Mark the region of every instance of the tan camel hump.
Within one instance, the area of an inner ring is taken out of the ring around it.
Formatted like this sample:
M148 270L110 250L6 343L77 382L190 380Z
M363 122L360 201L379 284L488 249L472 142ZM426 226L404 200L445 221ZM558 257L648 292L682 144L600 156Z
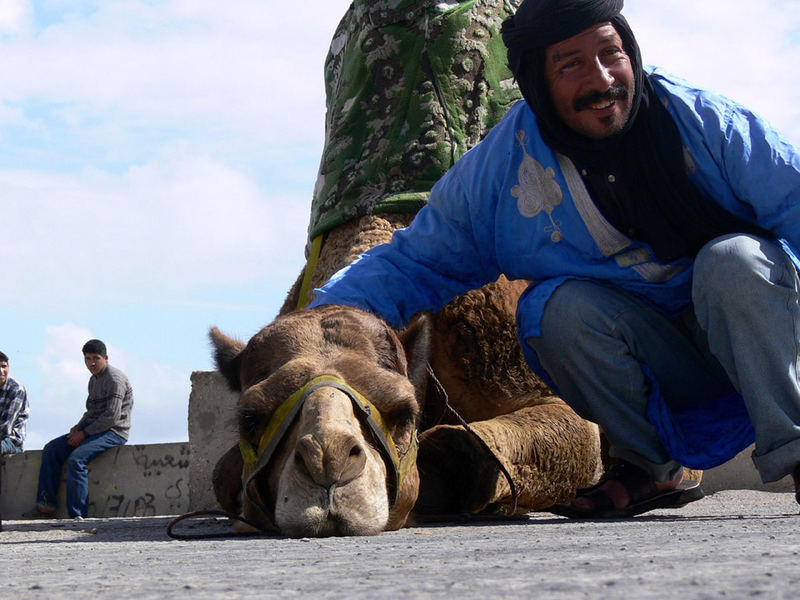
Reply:
M383 214L364 216L337 227L325 234L323 245L311 281L312 289L323 286L333 274L356 259L360 254L377 245L389 242L395 230L409 225L415 215L409 214ZM301 273L289 293L278 314L285 314L297 308L300 288L305 273Z
M532 372L525 362L516 332L515 316L517 299L530 282L524 281L509 281L502 276L497 281L455 299L435 316L433 343L431 361L435 371L450 395L450 404L468 421L482 420L540 403L552 395L552 391Z

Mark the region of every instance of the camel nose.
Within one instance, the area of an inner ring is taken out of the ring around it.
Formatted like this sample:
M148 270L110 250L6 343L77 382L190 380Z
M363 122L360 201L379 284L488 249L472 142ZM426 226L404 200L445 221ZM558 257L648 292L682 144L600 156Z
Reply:
M307 434L301 437L295 449L295 460L298 470L303 471L317 484L326 489L330 489L333 485L341 486L358 477L364 469L366 462L366 453L354 435L345 432L335 433L329 432L321 442L311 434Z

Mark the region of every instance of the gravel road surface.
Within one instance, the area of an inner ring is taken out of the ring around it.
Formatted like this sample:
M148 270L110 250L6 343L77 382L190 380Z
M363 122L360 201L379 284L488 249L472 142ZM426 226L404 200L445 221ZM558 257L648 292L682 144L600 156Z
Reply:
M679 510L656 511L625 521L572 521L545 513L531 513L525 520L419 526L366 538L295 539L268 537L178 541L165 535L169 517L71 520L4 521L0 539L0 598L17 599L80 598L84 599L299 598L451 598L636 599L675 598L800 599L800 510L792 494L749 491L721 491ZM228 530L225 520L184 521L183 533L202 534Z

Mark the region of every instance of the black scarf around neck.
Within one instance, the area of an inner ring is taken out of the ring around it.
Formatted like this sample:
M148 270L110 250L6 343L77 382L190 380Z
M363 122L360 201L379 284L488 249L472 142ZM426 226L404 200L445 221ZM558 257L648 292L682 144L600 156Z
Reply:
M675 122L656 94L643 69L639 47L627 22L621 14L623 0L525 0L515 14L503 23L502 32L508 51L509 65L527 102L536 115L541 135L550 147L581 165L607 170L625 178L626 195L621 199L626 222L637 232L637 239L650 245L660 261L671 261L684 256L694 257L703 245L715 237L729 233L739 232L771 237L768 232L732 214L710 199L689 179L682 140ZM622 131L609 138L597 140L586 137L568 128L557 115L545 77L544 60L546 47L609 20L620 36L634 72L635 90L629 119ZM624 231L631 229L614 217L603 211L612 224ZM596 196L600 190L590 188L589 192ZM596 202L602 211L603 202Z

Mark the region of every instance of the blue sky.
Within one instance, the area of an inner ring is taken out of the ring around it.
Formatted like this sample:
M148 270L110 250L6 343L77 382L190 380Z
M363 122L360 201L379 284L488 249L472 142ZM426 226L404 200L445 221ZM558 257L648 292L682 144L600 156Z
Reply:
M162 0L46 1L0 0L0 226L3 254L0 290L0 349L11 356L11 374L27 387L32 408L26 448L36 449L77 422L84 408L88 377L79 348L88 338L99 337L108 343L110 361L128 374L136 392L131 443L185 441L191 371L212 369L207 331L211 324L245 340L273 318L302 266L308 210L324 134L323 61L333 32L349 0L303 0L298 11L278 0ZM704 2L628 0L624 11L639 40L645 62L660 65L706 87L718 89L767 117L795 144L800 144L800 66L800 4L794 0L753 2L710 0Z

